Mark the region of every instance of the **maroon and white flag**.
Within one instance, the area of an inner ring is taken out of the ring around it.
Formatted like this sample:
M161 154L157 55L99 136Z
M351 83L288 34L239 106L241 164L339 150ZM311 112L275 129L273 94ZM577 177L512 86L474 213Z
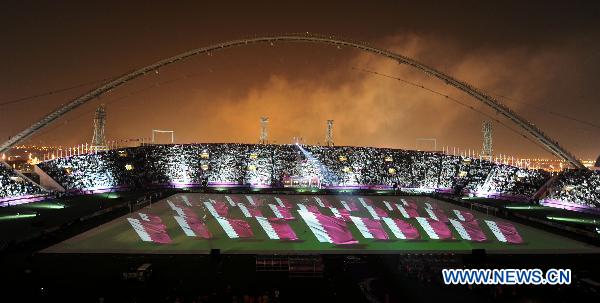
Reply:
M433 219L442 222L447 223L449 222L449 218L448 217L442 209L436 208L435 209L431 208L425 208L426 213L427 212L431 219Z
M188 196L186 194L182 194L184 195L181 195L181 199L186 206L191 207L192 207L192 205L190 201Z
M321 213L316 205L308 205L308 206L301 203L298 203L297 205L300 211L304 211L316 213Z
M465 221L461 221L454 219L449 219L450 222L455 229L459 233L460 237L466 240L480 242L487 240L486 236L483 232L478 223L477 220Z
M247 206L241 203L238 203L238 206L241 211L245 217L249 218L250 217L263 216L261 210L256 207L251 206Z
M149 242L153 242L153 241L150 235L146 230L139 219L131 218L127 218L127 220L138 235L142 241Z
M245 195L245 197L252 206L258 206L257 204L257 200L256 202L253 197L249 195Z
M342 219L340 219L313 212L298 210L299 214L308 226L319 242L324 242L338 244L354 244L359 243L353 237L346 224Z
M288 201L284 198L282 198L275 196L274 198L277 204L281 207L289 208L293 208L293 204Z
M418 207L417 203L412 200L409 200L401 198L400 201L402 202L403 206L412 208L417 209Z
M328 200L327 202L327 199L315 196L315 201L319 207L331 207L331 202L330 204Z
M267 235L270 239L281 240L296 240L298 239L295 233L292 229L286 222L285 220L276 218L272 218L256 217L257 220Z
M140 219L131 218L127 218L127 219L134 229L142 241L152 242L156 243L165 244L171 243L171 239L167 232L166 225L163 224L161 219L157 216L149 214L139 213Z
M424 205L425 208L432 209L439 209L439 205L437 203L433 202L425 202Z
M515 226L510 223L497 221L485 220L486 223L490 229L497 239L501 242L517 244L523 243L523 239L518 232Z
M179 225L187 236L191 237L195 237L195 236L208 239L213 237L212 235L206 226L204 222L200 220L196 213L194 212L192 208L186 207L180 207L168 201L169 206L179 215L173 217Z
M350 216L350 218L364 238L369 239L374 239L385 240L389 239L387 234L384 230L382 225L379 221L371 219L358 217L354 216Z
M346 209L339 209L332 207L329 208L334 216L334 217L342 219L347 222L350 221L350 212Z
M408 240L416 239L420 239L420 234L416 227L405 221L400 219L386 218L381 218L388 227L392 232L396 238L401 239L410 239Z
M177 205L171 201L167 199L167 203L170 207L173 210L180 216L186 216L186 215L183 208Z
M225 195L225 198L227 202L228 202L230 206L235 207L237 204L237 202L231 197L227 195Z
M385 206L388 211L393 211L393 208L390 202L386 201L383 201L384 206Z
M229 238L249 238L254 236L253 232L249 224L244 220L238 219L234 219L219 217L215 217L216 220L223 229Z
M208 229L205 223L197 218L192 217L188 217L174 216L175 220L180 226L184 232L188 237L198 237L206 239L212 238L212 234Z
M226 203L222 201L217 201L211 200L215 210L219 216L224 217L228 217L228 213L229 211L228 207Z
M359 209L356 202L352 201L347 201L341 200L340 203L343 207L345 209L349 211L358 211Z
M416 220L422 227L431 239L438 239L443 240L448 239L452 239L452 234L450 230L446 224L442 222L428 218L421 217L417 217Z
M368 198L360 197L358 197L358 200L361 205L366 208L368 206L373 206L373 202Z
M372 218L376 220L380 220L382 216L383 217L388 217L388 214L382 209L378 207L369 205L366 205L365 207L369 213L372 217Z
M403 216L405 218L413 218L420 217L420 216L416 208L408 207L399 204L395 204L397 208Z
M471 212L454 209L453 212L458 220L463 221L470 221L474 219L474 215Z
M291 212L288 208L279 206L274 204L269 204L269 208L271 209L277 219L278 218L287 220L291 220L295 219Z
M215 207L215 205L211 202L204 202L204 205L206 209L213 217L221 217L221 216Z

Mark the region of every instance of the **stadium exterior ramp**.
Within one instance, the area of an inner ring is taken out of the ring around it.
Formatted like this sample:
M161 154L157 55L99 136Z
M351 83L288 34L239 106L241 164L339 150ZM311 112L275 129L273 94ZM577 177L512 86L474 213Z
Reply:
M549 151L556 156L568 162L576 168L585 169L584 165L573 155L537 127L491 96L465 82L458 80L435 69L408 57L386 50L370 46L364 43L323 35L307 34L292 34L256 37L228 41L196 49L168 58L118 77L80 96L46 116L0 145L0 153L5 152L13 146L21 142L63 115L93 99L130 81L149 72L199 54L208 53L222 49L261 43L288 42L304 42L321 43L354 48L385 57L410 66L439 79L475 98L505 117L520 127L533 137Z

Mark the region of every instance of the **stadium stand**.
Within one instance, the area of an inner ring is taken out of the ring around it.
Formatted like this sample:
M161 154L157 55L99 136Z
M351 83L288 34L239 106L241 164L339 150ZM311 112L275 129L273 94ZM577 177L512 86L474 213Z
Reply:
M596 208L600 206L600 171L596 170L565 170L557 179L549 191L548 195L551 199L583 205Z
M33 195L42 194L43 192L40 187L34 184L28 180L23 178L16 173L13 169L1 162L0 163L0 201L4 198L11 198L23 196L29 196Z
M362 147L339 147L279 145L225 144L188 144L184 145L151 145L50 160L37 165L68 191L89 190L121 187L191 185L240 185L260 187L279 187L286 184L291 186L348 187L370 188L395 186L426 191L444 190L527 199L533 195L551 175L543 171L522 169L506 165L500 165L484 160L428 152Z

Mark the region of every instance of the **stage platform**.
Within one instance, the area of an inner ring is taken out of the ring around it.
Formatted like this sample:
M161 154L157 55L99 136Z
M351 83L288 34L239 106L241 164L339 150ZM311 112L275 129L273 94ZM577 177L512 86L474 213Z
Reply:
M485 249L488 254L541 254L600 253L597 247L538 229L491 216L428 197L418 196L403 197L399 196L313 195L227 194L180 193L95 228L41 251L43 253L166 254L209 254L216 249L222 254L391 254L418 253L472 253L472 249ZM388 240L367 239L356 223L350 219L345 225L357 243L349 244L337 244L319 241L318 236L298 212L299 204L307 206L330 218L336 216L331 207L342 211L347 204L354 204L358 208L348 213L353 216L381 222L381 226ZM424 226L415 218L407 218L395 205L408 205L414 208L420 217L431 217L428 209L437 209L436 213L446 214L450 219L462 222L456 212L472 214L486 240L479 242L464 239L464 235L452 223L445 223L452 234L448 240L433 239ZM278 206L285 204L294 219L277 221L286 223L299 239L295 240L271 239L264 226L260 224L255 216L247 217L238 204L262 213L261 217L276 217L270 204ZM226 206L227 214L224 218L247 222L254 235L247 238L231 238L231 233L227 233L222 225L209 210L205 201L212 205ZM419 235L417 239L408 240L398 238L390 226L383 224L383 217L402 220L417 229ZM487 224L486 220L514 226L523 243L503 243ZM155 215L160 218L158 225L166 227L159 240L144 238L136 228L134 222L152 221ZM189 235L198 229L186 229L182 225L183 212L192 217L204 224L212 236L210 239ZM365 207L368 204L379 211L379 221Z

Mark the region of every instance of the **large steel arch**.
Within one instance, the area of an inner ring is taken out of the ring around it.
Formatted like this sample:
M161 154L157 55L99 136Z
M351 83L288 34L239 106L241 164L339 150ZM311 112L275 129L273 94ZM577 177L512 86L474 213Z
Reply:
M29 127L0 145L0 153L6 151L15 145L21 142L36 132L63 115L85 103L140 76L189 57L222 49L260 43L286 42L305 42L322 43L355 48L364 51L385 57L410 66L435 77L463 91L496 111L523 129L552 153L577 168L585 168L583 164L574 156L534 125L511 110L496 99L488 95L482 91L462 81L458 80L435 69L410 58L390 51L370 46L362 42L357 42L334 37L308 34L287 34L283 35L256 37L229 41L189 51L157 62L121 76L76 98L67 104L57 109Z

